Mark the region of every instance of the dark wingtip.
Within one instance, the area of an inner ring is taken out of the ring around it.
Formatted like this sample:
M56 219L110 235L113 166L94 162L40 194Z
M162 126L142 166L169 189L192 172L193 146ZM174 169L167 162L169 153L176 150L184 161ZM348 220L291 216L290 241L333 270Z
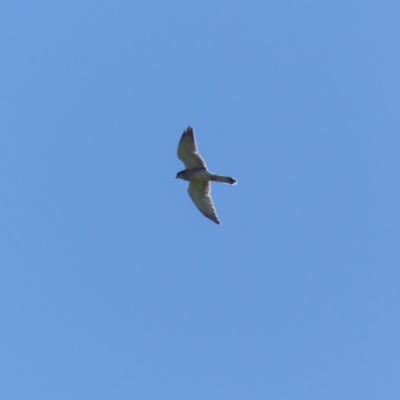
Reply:
M234 184L233 185L237 183L237 180L233 178L229 178L230 180L230 184Z
M217 217L213 218L214 217L207 216L207 218L208 218L213 222L219 225L221 224L218 218L217 220Z

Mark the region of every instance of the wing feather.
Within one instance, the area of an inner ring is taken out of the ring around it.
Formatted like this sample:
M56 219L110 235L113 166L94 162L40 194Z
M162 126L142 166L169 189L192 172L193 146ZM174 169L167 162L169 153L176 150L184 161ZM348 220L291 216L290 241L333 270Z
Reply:
M188 188L188 192L193 202L204 216L208 218L217 224L220 224L217 214L210 195L211 191L211 186L209 182L201 181L191 181Z
M206 168L206 164L202 158L198 153L197 147L195 139L194 132L193 128L189 126L183 133L178 146L178 157L185 165L186 169L197 168Z

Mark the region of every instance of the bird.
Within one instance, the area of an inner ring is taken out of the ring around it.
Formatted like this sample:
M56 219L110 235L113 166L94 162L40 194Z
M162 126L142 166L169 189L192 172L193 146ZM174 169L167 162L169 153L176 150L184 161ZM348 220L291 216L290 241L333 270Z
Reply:
M184 180L189 181L188 193L193 202L203 215L218 225L220 224L211 196L211 181L235 185L238 181L231 177L218 175L210 172L207 168L205 162L198 152L193 127L189 126L183 133L179 142L177 154L179 159L184 163L185 169L177 173L176 177Z

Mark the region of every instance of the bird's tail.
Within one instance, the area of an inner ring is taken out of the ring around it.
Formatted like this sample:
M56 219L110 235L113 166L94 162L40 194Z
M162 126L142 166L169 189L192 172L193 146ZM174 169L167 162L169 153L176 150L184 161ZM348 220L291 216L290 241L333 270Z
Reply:
M211 179L211 181L214 181L229 184L233 185L237 183L237 180L231 177L223 176L212 174Z

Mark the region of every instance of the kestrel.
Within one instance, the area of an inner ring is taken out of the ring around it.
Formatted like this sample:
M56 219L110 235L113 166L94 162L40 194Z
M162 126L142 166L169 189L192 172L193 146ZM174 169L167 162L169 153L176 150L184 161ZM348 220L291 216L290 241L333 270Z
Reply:
M210 195L211 191L211 186L210 181L225 183L233 185L237 183L237 180L231 177L217 175L209 172L203 159L198 153L193 128L189 126L183 133L178 146L178 157L184 164L187 169L178 172L176 177L190 182L188 189L189 195L194 203L203 215L217 224L220 224Z

